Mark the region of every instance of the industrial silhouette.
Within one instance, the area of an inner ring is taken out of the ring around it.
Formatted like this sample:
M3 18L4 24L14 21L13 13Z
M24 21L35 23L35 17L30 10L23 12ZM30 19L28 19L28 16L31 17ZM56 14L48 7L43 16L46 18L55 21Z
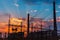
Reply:
M6 37L6 32L4 38L1 38L1 34L2 35L0 32L0 39L3 40L59 40L60 37L57 35L57 30L58 32L57 28L56 19L56 14L55 10L56 12L55 5L55 1L53 1L53 15L54 19L53 17L54 21L54 30L51 30L49 25L49 29L44 31L43 32L42 24L41 25L40 24L41 28L40 27L41 31L34 32L36 31L33 32L30 32L29 30L30 26L30 14L28 12L27 17L27 37L24 37L24 32L22 32L22 27L23 25L22 26L23 22L21 22L21 25L14 25L10 24L10 19L11 15L9 15L9 19L8 30L8 37ZM15 26L21 27L21 32L17 32L18 28ZM10 26L14 26L12 28L12 33L10 33ZM35 27L33 27L33 23L31 23L32 25L31 29L33 30L31 31L33 31L34 28L37 28ZM40 22L42 23L42 21ZM15 27L17 28L14 28Z

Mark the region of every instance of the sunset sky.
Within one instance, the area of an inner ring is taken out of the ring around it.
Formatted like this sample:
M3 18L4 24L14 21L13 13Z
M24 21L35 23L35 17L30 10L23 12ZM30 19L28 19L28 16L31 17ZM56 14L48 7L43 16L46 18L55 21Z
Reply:
M52 1L50 0L0 0L0 15L1 15L5 16L4 15L6 16L6 14L10 14L15 17L26 17L27 13L29 12L32 17L34 16L35 17L39 17L45 19L45 20L52 19L53 15L53 8ZM58 18L60 15L60 10L59 12L60 8L60 5L59 0L56 0L56 13Z
M0 0L0 23L1 23L0 28L2 27L2 28L7 28L5 27L6 26L5 24L7 24L8 23L8 14L11 14L11 17L14 17L15 19L17 16L19 19L20 17L26 18L27 17L27 13L30 13L31 17L38 17L38 18L41 18L47 21L47 20L52 20L53 19L53 3L52 3L52 0ZM59 18L59 22L60 22L60 0L56 0L56 17ZM7 23L6 22L7 22ZM5 23L5 24L4 23ZM3 24L4 24L4 25ZM3 25L3 26L2 26ZM1 29L0 30L1 30Z

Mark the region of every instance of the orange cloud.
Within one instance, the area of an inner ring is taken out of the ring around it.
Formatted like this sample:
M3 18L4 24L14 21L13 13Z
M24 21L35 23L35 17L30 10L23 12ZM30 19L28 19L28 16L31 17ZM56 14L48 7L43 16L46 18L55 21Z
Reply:
M10 18L10 25L11 23L10 29L10 33L14 32L12 30L12 28L17 28L17 32L21 32L21 21L22 23L22 33L23 31L26 36L27 32L27 20L22 18ZM37 31L39 30L40 32L41 24L42 24L42 27L45 28L47 24L45 21L42 21L42 23L41 22L39 19L39 18L35 19L34 18L33 25L33 30L32 28L32 24L30 24L30 28L29 28L31 33L32 32L34 31L32 30ZM8 34L8 29L9 25L8 27L8 22L0 22L1 26L0 24L0 29L1 31L0 32L7 32ZM7 19L7 21L8 21L8 20Z

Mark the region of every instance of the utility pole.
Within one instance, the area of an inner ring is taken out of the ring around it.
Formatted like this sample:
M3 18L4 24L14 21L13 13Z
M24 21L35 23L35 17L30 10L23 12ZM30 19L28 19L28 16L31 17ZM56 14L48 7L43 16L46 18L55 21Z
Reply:
M42 20L44 19L41 19L41 40L43 39L42 36Z
M10 27L10 15L9 13L9 17L8 28L8 40L11 40L9 39Z
M57 40L58 40L57 37L57 29L56 18L56 14L55 10L56 12L55 5L55 1L53 1L53 17L54 21L53 19L54 23L54 39Z
M32 25L31 28L32 32L34 32L33 22L30 24Z
M21 26L21 33L22 31L22 21L21 24L20 28Z

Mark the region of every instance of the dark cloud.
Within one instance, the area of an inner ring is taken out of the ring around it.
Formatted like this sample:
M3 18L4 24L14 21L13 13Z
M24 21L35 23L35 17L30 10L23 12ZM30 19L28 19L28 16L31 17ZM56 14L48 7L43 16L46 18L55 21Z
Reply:
M53 0L23 0L25 3L30 4L34 4L32 5L39 3L37 2L42 2L51 4L51 2L52 4ZM57 1L56 2L58 5L60 2L60 0L55 0L54 1Z
M25 0L23 1L30 2L39 2L41 0Z
M25 2L23 3L30 4L38 4L36 3L41 1L39 0L22 0Z
M23 0L25 3L30 4L37 4L39 2L44 2L51 3L53 1L51 0Z

